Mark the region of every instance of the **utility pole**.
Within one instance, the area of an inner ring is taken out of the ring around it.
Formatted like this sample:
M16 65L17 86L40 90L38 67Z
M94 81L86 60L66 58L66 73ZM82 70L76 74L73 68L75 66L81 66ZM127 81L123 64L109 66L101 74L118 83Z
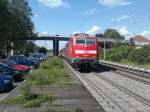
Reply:
M105 61L106 53L106 43L104 38L103 37L104 43L104 59Z
M134 17L133 24L135 27L135 22L136 24L135 19ZM135 37L135 29L134 31L134 39Z
M47 44L45 39L45 47L47 50Z
M14 45L14 42L11 42L11 49L12 47L10 54L12 57L14 53L14 47L13 49Z

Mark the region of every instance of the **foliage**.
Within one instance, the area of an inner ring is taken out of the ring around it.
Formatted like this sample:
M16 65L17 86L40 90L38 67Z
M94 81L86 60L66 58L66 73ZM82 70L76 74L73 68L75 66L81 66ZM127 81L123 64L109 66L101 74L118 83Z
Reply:
M50 104L51 104L54 99L52 95L48 94L50 95L46 95L31 93L30 88L31 90L31 86L29 86L28 84L24 86L21 91L21 95L14 98L11 98L3 101L0 103L7 104L17 104L25 108L28 108L35 107L33 108L40 107L42 103L47 102Z
M128 59L132 62L134 62L140 64L146 64L150 63L150 45L146 46L145 46L139 49L137 49L131 50L133 51L129 54L129 58Z
M130 38L129 43L132 45L134 45L134 41L133 38L134 37Z
M45 85L69 85L71 84L70 79L70 77L68 76L63 64L63 62L60 58L54 57L49 58L46 62L45 60L44 64L43 62L40 68L34 71L29 75L28 79L32 84L40 86Z
M22 50L24 50L24 47L27 43L27 41L17 41L16 38L29 37L31 37L33 34L33 24L31 20L32 15L31 10L31 9L28 4L28 1L26 0L0 0L0 11L1 9L0 16L0 49L7 51L7 52L12 49L11 48L10 43L12 38L14 42L14 48L16 51L23 52Z
M131 50L135 48L133 46L123 45L124 46L115 47L108 50L106 54L106 59L113 61L122 61L120 60L128 58L129 54L129 52L133 51Z
M110 38L118 40L124 40L125 39L124 36L121 35L117 30L108 28L104 33L104 37L106 38Z
M45 54L49 51L44 47L40 47L42 48L39 48L39 53L44 53Z
M134 45L122 44L121 43L119 44L120 43L116 44L110 49L106 52L106 59L111 61L124 62L124 60L126 60L125 62L128 61L128 63L132 63L135 64L133 63L140 65L149 65L150 63L150 45L143 46L142 48L137 49ZM100 57L103 58L103 56Z
M100 33L95 35L97 37L103 38L104 36L104 34Z

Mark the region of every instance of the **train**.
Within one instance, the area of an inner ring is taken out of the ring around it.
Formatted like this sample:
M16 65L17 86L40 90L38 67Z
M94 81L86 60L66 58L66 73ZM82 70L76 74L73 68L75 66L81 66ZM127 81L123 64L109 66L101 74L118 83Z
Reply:
M73 67L76 70L80 70L91 71L92 65L98 63L99 57L99 43L96 37L94 36L89 35L89 34L82 33L79 33L71 35L70 39L69 40L66 44L64 48L60 50L60 55L66 59Z

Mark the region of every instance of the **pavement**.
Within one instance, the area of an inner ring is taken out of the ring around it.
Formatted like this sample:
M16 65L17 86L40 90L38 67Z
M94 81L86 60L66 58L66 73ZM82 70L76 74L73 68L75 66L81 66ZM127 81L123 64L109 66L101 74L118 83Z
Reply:
M12 90L8 92L4 92L0 93L0 101L4 100L17 86L22 82L17 82L15 83L14 84L14 89L12 89Z

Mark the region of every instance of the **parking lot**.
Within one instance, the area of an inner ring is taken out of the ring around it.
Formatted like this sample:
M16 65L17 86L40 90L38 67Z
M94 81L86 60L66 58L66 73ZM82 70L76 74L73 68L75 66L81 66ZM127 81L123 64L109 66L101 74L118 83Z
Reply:
M0 101L4 99L11 94L12 91L25 80L25 78L28 74L29 72L33 72L32 71L40 66L41 62L45 60L48 56L44 54L40 53L33 53L35 54L31 53L33 54L28 55L28 58L27 56L19 55L8 56L8 57L4 59L0 59Z

